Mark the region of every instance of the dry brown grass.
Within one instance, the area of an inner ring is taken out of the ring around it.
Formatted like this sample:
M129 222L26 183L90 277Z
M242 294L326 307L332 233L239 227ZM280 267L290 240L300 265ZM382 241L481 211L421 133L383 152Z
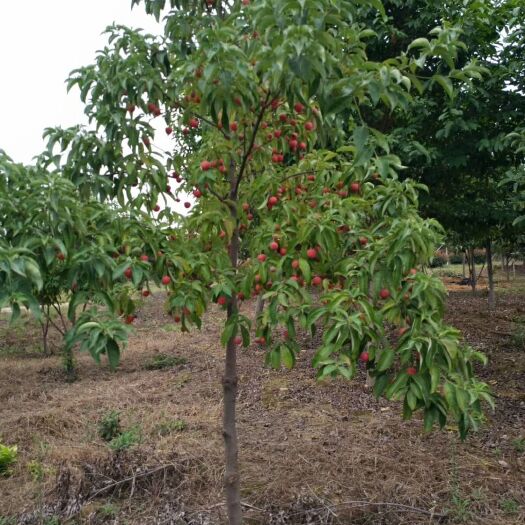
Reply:
M498 394L498 414L490 415L487 427L461 444L452 428L422 436L420 421L402 422L398 405L372 399L361 376L350 383L340 380L318 385L308 360L315 342L304 339L304 354L295 370L274 372L262 367L263 351L255 346L240 353L239 429L242 493L248 523L422 524L439 522L435 517L394 506L364 505L358 502L390 502L448 515L447 521L486 525L518 525L525 521L525 457L513 444L513 439L524 438L525 411L524 354L512 351L495 331L509 329L510 318L525 307L525 298L506 293L496 315L502 319L489 322L482 297L472 301L461 291L450 297L450 316L465 332L467 338L493 353L494 368L482 372ZM217 343L223 313L213 309L207 316L203 331L187 334L163 329L170 324L160 305L161 297L154 297L145 306L117 374L95 365L87 356L79 356L79 379L73 384L64 383L58 357L8 355L0 360L0 441L18 444L20 453L12 478L0 479L0 516L18 516L16 523L47 523L40 515L74 515L70 523L114 523L136 525L154 523L223 523L222 490L221 379L223 352ZM141 426L142 444L121 453L111 452L97 434L98 420L111 409L121 411L123 427ZM186 364L168 370L144 371L144 363L158 352L186 358ZM42 466L42 479L36 481L26 465L33 461ZM181 419L188 425L183 431L169 431L170 421ZM6 344L5 325L1 326L0 346Z

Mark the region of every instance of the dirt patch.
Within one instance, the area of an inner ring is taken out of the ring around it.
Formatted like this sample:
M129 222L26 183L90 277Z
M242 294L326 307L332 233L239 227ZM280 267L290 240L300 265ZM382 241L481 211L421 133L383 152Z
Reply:
M468 291L453 291L448 302L447 320L462 330L467 341L489 354L491 365L478 371L496 391L498 408L480 432L459 443L454 427L423 436L421 420L401 421L401 406L372 398L362 373L351 383L341 380L317 384L310 362L315 342L305 337L298 366L292 371L272 371L263 367L264 351L256 345L239 352L240 391L238 411L243 502L247 523L298 524L418 524L439 522L441 514L447 514L447 521L486 525L513 525L525 521L525 441L525 353L516 351L511 342L514 319L525 311L525 297L510 291L498 295L498 309L489 314L484 296L471 298ZM46 523L46 516L72 516L70 523L126 523L132 525L151 523L225 523L222 489L223 459L221 427L221 380L224 352L217 343L224 313L214 308L207 315L202 332L180 333L163 313L161 295L148 300L139 314L137 328L116 374L94 364L87 356L79 356L79 380L69 385L60 380L60 358L5 356L0 363L0 441L19 444L19 458L12 478L0 479L0 516L14 516L14 523ZM124 452L112 452L96 433L99 419L110 410L119 411L123 428L140 428L140 443ZM178 357L176 366L149 371L144 368L158 355ZM31 462L41 466L42 476L36 476Z

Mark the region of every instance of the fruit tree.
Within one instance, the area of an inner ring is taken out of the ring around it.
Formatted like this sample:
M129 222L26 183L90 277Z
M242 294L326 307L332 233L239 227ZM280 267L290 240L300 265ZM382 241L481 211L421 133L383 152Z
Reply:
M375 9L378 17L385 16L380 1L332 2L325 0L245 0L239 1L145 0L146 11L164 20L165 35L160 39L120 26L109 27L109 45L98 54L95 64L72 72L68 87L78 86L94 130L49 130L50 150L44 165L52 164L82 192L144 214L151 213L162 231L176 230L164 236L162 253L152 253L154 264L142 267L144 278L162 279L170 312L183 331L199 325L207 305L213 301L226 312L221 341L225 348L224 397L225 485L229 523L241 523L235 402L237 390L236 355L252 341L266 348L268 365L292 367L299 352L297 331L322 332L322 340L312 360L320 379L338 376L352 378L361 365L374 377L374 394L402 401L405 418L421 408L427 431L436 423L443 426L449 413L457 422L462 437L480 421L480 401L491 401L486 385L473 378L472 363L484 357L459 342L459 332L443 323L444 287L420 269L428 262L442 233L438 224L417 215L419 184L397 178L402 163L390 151L387 136L363 123L360 109L380 107L402 110L411 104L412 91L425 89L417 74L426 61L444 58L453 64L460 44L455 28L436 28L430 41L416 40L399 56L380 62L367 59L367 41L374 33L358 21L361 8ZM252 296L263 296L267 307L254 322L244 304ZM159 150L155 133L165 133L174 141L170 152ZM454 71L454 79L479 74L473 64ZM181 199L189 215L179 216L167 202ZM451 81L441 75L436 81L448 89Z

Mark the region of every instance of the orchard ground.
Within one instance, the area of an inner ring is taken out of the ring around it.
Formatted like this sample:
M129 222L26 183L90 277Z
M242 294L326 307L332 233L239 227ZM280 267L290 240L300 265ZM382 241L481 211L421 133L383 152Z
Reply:
M364 370L351 383L342 379L318 384L309 362L317 341L302 337L303 352L294 371L273 371L263 367L264 349L255 344L239 352L240 387L238 410L243 501L247 523L276 524L415 524L444 522L486 525L515 525L525 522L525 269L519 265L514 279L507 283L502 273L497 273L497 309L489 314L483 278L476 297L453 276L455 268L438 269L449 289L447 321L461 329L466 340L489 355L490 365L477 371L491 386L496 396L497 412L487 412L487 423L461 444L453 426L423 436L421 420L401 421L399 404L375 400L367 387ZM162 291L143 302L135 325L136 329L116 374L95 364L87 355L78 356L78 381L65 383L58 353L45 358L39 350L40 328L26 317L10 328L3 317L0 323L0 443L18 445L19 456L11 477L0 478L0 524L184 524L212 524L225 522L222 487L223 443L221 431L221 377L225 351L217 345L224 312L214 306L206 316L203 330L184 334L164 312ZM115 453L97 434L98 422L112 410L120 412L122 431L131 430L128 448ZM243 304L244 311L255 312L254 301Z

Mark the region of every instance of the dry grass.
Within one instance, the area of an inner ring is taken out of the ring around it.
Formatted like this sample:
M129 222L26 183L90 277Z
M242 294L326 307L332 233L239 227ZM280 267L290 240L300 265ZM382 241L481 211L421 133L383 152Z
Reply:
M239 353L240 386L238 414L242 472L242 493L248 523L421 524L439 522L436 517L395 506L365 505L359 502L389 502L447 515L448 522L487 525L518 525L525 521L525 457L512 442L525 436L525 353L513 351L499 332L509 331L511 319L525 310L525 298L506 292L495 315L486 313L483 297L472 301L466 292L454 292L450 298L449 317L465 331L466 338L492 354L494 367L481 372L493 385L498 398L498 411L483 430L463 444L457 440L454 429L422 436L420 421L402 422L398 405L372 399L362 376L350 383L340 380L318 385L308 362L315 342L305 339L303 356L296 370L273 372L262 367L263 351L254 346ZM18 443L20 454L12 477L0 480L0 516L18 516L13 523L52 524L45 516L73 515L69 523L114 523L136 525L159 523L223 523L222 491L221 380L223 351L217 344L223 313L214 309L207 315L204 331L185 334L170 330L158 296L147 302L138 320L137 329L117 374L97 366L86 356L79 356L79 380L72 384L64 383L58 357L25 356L9 353L0 358L0 442ZM141 427L141 444L119 453L112 452L96 433L99 419L110 410L120 411L123 428ZM163 370L144 371L145 364L159 353L185 358L187 363ZM0 349L21 336L7 335L5 325L0 325ZM38 479L28 465L31 461L41 466L42 476ZM181 419L187 426L181 430L170 422Z

